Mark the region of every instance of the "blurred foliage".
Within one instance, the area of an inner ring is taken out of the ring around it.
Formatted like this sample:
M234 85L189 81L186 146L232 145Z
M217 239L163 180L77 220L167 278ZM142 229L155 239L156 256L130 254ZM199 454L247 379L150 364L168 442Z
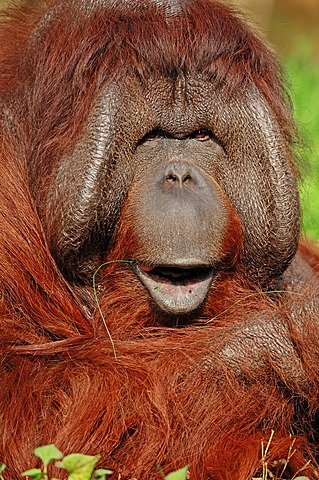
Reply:
M290 90L295 112L295 118L299 126L302 135L303 147L301 151L302 167L301 173L304 178L300 186L303 215L303 231L313 240L319 240L319 0L275 0L273 15L269 31L269 40L279 54L286 68L290 84Z
M303 179L301 186L301 197L303 212L303 228L309 238L319 240L319 60L313 52L313 45L308 38L300 38L299 45L297 49L287 56L285 63L288 75L291 82L291 94L295 112L295 117L298 123L302 136L303 147L301 153L301 157L304 162L304 167L302 171Z

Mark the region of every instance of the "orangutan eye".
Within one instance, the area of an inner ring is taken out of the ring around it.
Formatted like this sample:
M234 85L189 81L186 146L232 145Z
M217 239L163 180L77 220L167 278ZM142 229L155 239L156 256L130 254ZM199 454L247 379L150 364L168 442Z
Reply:
M143 138L141 142L141 143L149 141L153 141L157 139L161 138L164 136L164 132L160 130L155 130L148 132Z
M215 136L210 131L203 129L202 130L198 130L193 132L190 136L190 138L200 141L204 142L212 139Z

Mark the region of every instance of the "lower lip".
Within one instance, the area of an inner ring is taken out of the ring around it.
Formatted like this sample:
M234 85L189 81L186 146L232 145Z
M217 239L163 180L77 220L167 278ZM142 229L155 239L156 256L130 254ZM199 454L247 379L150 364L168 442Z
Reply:
M206 297L214 276L212 271L212 275L201 281L195 282L190 281L186 284L171 283L152 278L152 276L147 274L147 272L151 272L154 268L151 267L146 269L139 265L135 266L137 275L146 288L149 294L161 309L173 315L187 314L199 307Z

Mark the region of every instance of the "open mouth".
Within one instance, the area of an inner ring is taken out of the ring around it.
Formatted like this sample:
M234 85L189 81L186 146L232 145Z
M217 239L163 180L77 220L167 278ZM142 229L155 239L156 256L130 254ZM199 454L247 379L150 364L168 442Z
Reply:
M215 268L199 265L193 266L183 265L161 265L152 267L140 264L134 266L137 275L153 299L162 310L172 314L185 314L190 312L199 307L206 297L216 272Z
M197 283L209 277L211 272L212 268L208 267L185 267L167 266L147 267L139 265L139 267L143 272L156 281L163 283L172 283L177 284L186 285L190 283Z

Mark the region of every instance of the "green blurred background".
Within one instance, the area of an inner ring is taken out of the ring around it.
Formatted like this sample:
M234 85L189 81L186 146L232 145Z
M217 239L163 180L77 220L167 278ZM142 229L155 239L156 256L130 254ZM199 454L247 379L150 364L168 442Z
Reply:
M303 230L309 238L319 241L319 0L232 0L233 4L242 8L259 28L263 35L277 52L286 69L290 87L290 91L294 106L295 117L301 130L302 147L299 153L302 160L302 180L300 187L303 215Z
M319 0L226 0L245 11L252 24L256 25L266 40L274 47L286 69L290 84L290 89L295 111L295 117L299 125L302 136L302 147L299 153L302 159L302 179L300 186L303 214L303 230L309 238L319 242ZM0 7L5 7L13 2L9 0L0 0ZM28 4L36 4L38 0L28 0Z

